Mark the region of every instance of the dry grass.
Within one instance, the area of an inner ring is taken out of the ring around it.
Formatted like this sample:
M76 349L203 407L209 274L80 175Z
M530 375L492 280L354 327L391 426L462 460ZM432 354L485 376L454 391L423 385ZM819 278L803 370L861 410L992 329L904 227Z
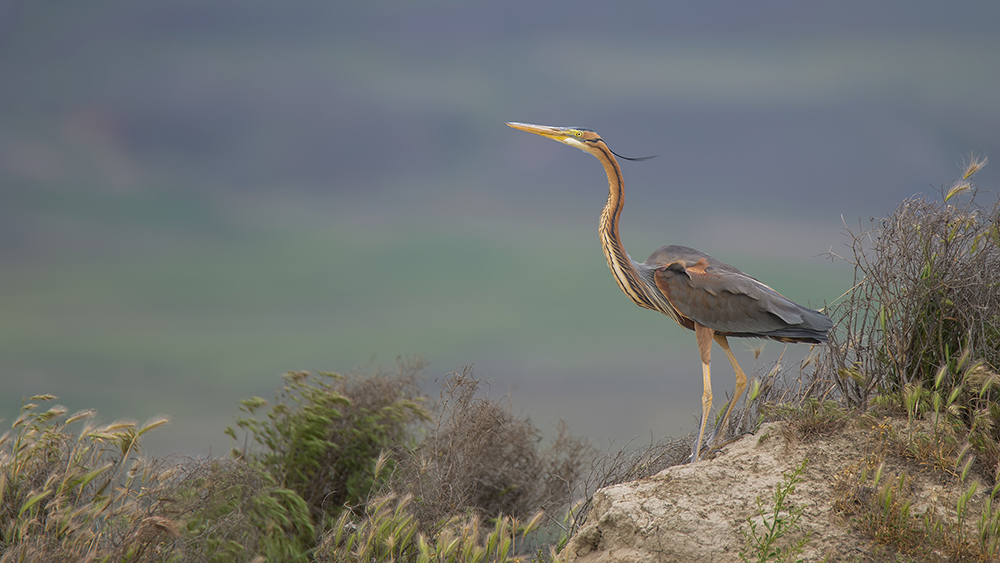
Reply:
M360 518L348 512L343 513L330 531L324 535L314 553L316 563L361 563L407 561L418 563L519 563L529 560L524 548L525 539L541 523L542 513L538 513L528 521L522 521L510 516L497 517L492 526L485 525L477 515L451 518L429 536L420 532L418 524L413 515L412 497L391 495L373 499L367 504Z
M147 487L159 477L152 464L139 455L139 438L147 432L167 422L167 418L156 418L141 426L129 421L119 421L105 426L92 423L93 411L82 411L69 416L65 408L57 405L40 412L39 403L55 400L53 395L29 397L11 430L0 438L0 542L3 554L0 561L61 561L82 559L96 554L117 559L129 558L140 561L177 535L176 523L157 514L155 509L156 501L147 494Z
M822 363L824 371L835 374L839 395L850 405L865 412L880 412L907 417L904 429L884 422L877 426L879 448L839 477L840 495L835 506L850 518L854 526L894 554L878 560L963 561L997 561L1000 514L993 506L1000 469L1000 279L1000 202L982 206L972 178L987 161L970 155L960 178L936 198L918 197L905 200L893 214L849 234L851 242L850 262L855 266L854 287L831 312L838 321ZM924 506L917 514L912 507L921 502L912 491L913 476L935 480L949 490L958 490L953 506ZM890 457L895 460L891 475L885 464ZM984 485L993 489L986 495L976 489ZM973 474L980 480L966 481Z
M161 417L141 426L126 421L100 426L92 423L90 410L70 416L61 406L42 411L38 405L55 397L35 396L0 442L0 562L117 561L138 562L187 561L390 561L402 554L417 561L498 562L526 560L526 551L538 541L526 539L543 521L542 505L556 512L567 504L585 466L588 447L562 430L548 448L540 448L540 431L494 401L476 397L480 382L467 373L448 378L434 425L418 448L411 435L395 431L411 421L407 413L395 412L402 398L409 401L409 379L377 375L348 382L335 379L333 386L308 385L304 374L291 374L285 400L268 428L302 429L301 414L350 413L357 426L346 427L342 417L310 417L322 436L359 435L362 446L371 445L372 437L389 438L369 467L364 460L370 449L339 443L336 449L367 469L359 476L368 494L388 491L384 497L369 497L333 515L327 502L318 516L308 500L281 484L272 469L286 469L295 460L278 458L278 453L302 454L302 447L270 452L272 466L244 455L229 458L149 460L140 455L139 437L167 421ZM387 490L390 485L424 495L419 498ZM326 490L327 499L337 491Z
M821 439L843 429L851 415L837 402L832 400L822 401L813 397L806 397L796 403L766 403L760 408L768 420L782 420L789 423L785 426L787 431L793 433L797 439L808 442Z
M751 377L745 401L734 409L728 428L721 432L721 438L735 437L755 433L762 423L778 421L793 421L802 438L808 438L812 435L820 436L827 432L835 431L839 426L839 421L846 417L837 401L837 386L818 359L822 356L822 347L812 346L809 351L797 364L785 365L785 349L773 363L763 366ZM759 355L761 348L755 349L755 358Z
M133 562L187 561L250 561L259 554L286 561L301 560L314 535L306 505L292 493L275 487L269 475L236 459L154 461L141 456L140 437L168 421L160 416L141 426L124 420L105 425L94 424L92 410L66 416L67 410L57 405L40 413L38 404L55 399L51 396L36 396L23 406L22 414L0 441L0 562L124 561Z
M667 438L642 447L632 447L631 441L618 449L609 449L594 458L591 463L588 475L581 485L582 498L573 506L560 526L563 530L563 536L559 541L560 545L565 544L580 528L585 522L593 506L593 497L596 492L603 488L652 476L669 467L686 462L690 457L692 446L690 437L676 439Z
M851 527L880 546L873 561L996 561L1000 555L1000 509L995 503L1000 487L984 488L984 475L975 471L972 452L966 441L968 430L941 417L927 421L885 418L874 425L872 446L859 460L835 476L837 495L832 506L849 520Z

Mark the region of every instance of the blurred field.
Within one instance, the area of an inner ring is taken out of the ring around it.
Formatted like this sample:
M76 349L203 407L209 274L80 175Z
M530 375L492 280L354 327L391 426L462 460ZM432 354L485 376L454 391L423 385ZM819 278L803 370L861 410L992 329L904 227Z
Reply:
M132 2L109 0L58 5L0 1L0 418L14 419L22 396L53 392L71 409L96 407L104 419L170 414L174 421L144 442L155 452L218 453L240 397L271 394L286 369L374 370L401 355L423 355L430 363L427 384L467 364L545 429L564 416L575 431L598 441L688 432L701 390L693 338L666 319L633 306L614 286L597 243L597 216L605 194L604 176L594 159L503 127L511 120L592 127L622 154L659 158L624 166L627 196L621 236L637 260L666 243L690 245L741 268L798 302L818 307L849 288L850 271L819 256L841 248L843 224L886 214L904 198L950 181L969 150L999 155L998 138L997 4L940 5L936 3L789 5L666 6L649 0L628 11L600 3L578 10L524 1L487 5L434 2L413 4ZM715 391L720 400L733 381L721 361ZM782 348L771 344L756 366L764 370ZM740 353L750 372L753 355Z
M103 416L142 418L158 412L173 415L175 424L148 437L150 447L201 453L226 446L221 431L234 414L238 399L253 394L269 396L283 371L297 369L349 370L391 366L396 355L420 355L431 361L430 378L475 362L478 374L497 383L492 393L512 392L516 404L545 425L563 416L591 425L599 436L626 439L643 432L644 418L654 427L666 418L676 429L686 422L699 393L692 336L664 318L630 306L612 283L588 218L567 233L588 233L584 241L570 241L568 235L522 225L505 233L479 233L467 223L428 225L412 221L373 233L334 220L316 221L317 210L302 209L302 221L267 223L250 211L230 212L225 220L161 242L161 247L65 257L53 265L28 261L0 275L0 289L6 304L0 327L0 357L6 382L4 411L12 415L21 397L46 391L66 396L71 408L96 407ZM790 298L835 298L844 282L823 273L833 266L818 259L783 262L746 257L765 279L780 280ZM126 241L142 233L130 223L139 213L114 211L131 219L118 225L100 219L77 234ZM717 393L729 387L731 377L723 371ZM615 429L624 420L638 429Z

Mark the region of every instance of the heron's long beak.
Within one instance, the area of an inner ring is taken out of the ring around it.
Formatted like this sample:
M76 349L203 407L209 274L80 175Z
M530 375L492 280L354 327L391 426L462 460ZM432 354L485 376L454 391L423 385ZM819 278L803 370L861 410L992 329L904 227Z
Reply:
M561 141L570 135L565 128L514 122L508 122L507 125L513 128L535 134L552 139Z

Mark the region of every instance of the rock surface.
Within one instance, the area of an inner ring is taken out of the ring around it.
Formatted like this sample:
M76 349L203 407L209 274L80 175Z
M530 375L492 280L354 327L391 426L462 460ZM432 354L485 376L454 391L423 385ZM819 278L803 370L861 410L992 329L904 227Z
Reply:
M804 460L808 460L800 482L787 502L804 510L800 524L803 533L812 533L800 558L806 561L857 559L869 551L869 542L852 533L844 520L833 508L835 476L864 457L865 431L845 430L833 436L805 442L790 437L781 424L767 424L755 435L747 436L723 448L723 452L714 458L691 465L674 466L652 477L603 489L595 494L593 508L584 525L567 546L568 561L575 563L613 563L724 562L739 561L748 517L759 519L756 500L759 495L767 507L772 507L775 487Z

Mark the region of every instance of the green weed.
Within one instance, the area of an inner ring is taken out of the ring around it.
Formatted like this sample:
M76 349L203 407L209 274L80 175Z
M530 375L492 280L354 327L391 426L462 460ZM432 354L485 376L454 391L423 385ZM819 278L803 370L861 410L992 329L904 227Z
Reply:
M763 563L770 561L783 562L792 560L802 552L811 534L802 532L799 522L803 513L803 508L794 506L789 503L789 496L795 492L795 485L801 481L801 475L807 464L806 459L790 473L784 473L782 482L777 485L773 497L773 504L767 506L761 496L756 497L757 517L747 518L747 527L741 531L744 537L745 546L739 553L741 561ZM802 535L797 539L788 538L793 534Z
M261 465L275 478L279 486L293 490L308 503L315 518L338 516L345 505L359 505L365 501L373 488L382 485L374 480L372 467L383 451L399 447L407 442L411 424L430 419L416 386L416 376L422 368L422 363L401 364L400 372L394 376L377 375L350 379L331 373L290 372L284 375L285 383L272 404L258 396L242 401L239 409L253 417L238 418L235 425L247 435L243 447L233 449L233 455ZM235 440L237 431L230 427L225 432ZM251 437L258 450L248 443Z

